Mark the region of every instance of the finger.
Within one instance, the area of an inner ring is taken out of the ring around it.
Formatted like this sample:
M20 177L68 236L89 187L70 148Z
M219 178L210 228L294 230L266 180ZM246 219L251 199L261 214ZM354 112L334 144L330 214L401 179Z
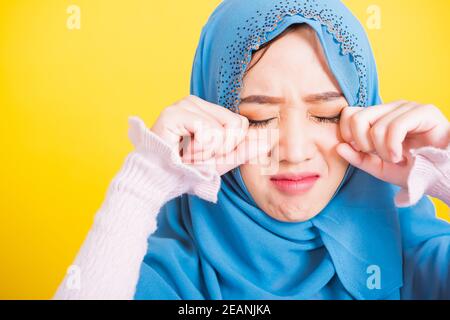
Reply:
M353 113L349 120L349 128L351 133L352 145L357 151L370 152L374 149L374 147L370 139L369 130L371 126L370 121L370 114L375 107L374 105L369 107L363 108L358 112Z
M195 104L199 108L206 113L210 115L223 125L228 121L232 120L236 114L228 109L200 98L194 95L191 95L185 98Z
M203 152L213 154L215 150L217 150L222 142L223 128L216 122L210 121L210 119L204 115L187 111L185 122L184 120L183 125L190 134L186 139L190 139L186 149L183 150L183 156L187 157L198 152Z
M206 113L217 120L224 128L226 132L221 150L217 150L217 154L226 154L235 148L245 137L248 126L248 119L221 106L211 103L196 96L193 95L188 97L189 101L196 105L198 109Z
M404 145L404 141L409 134L417 134L429 132L438 126L439 119L438 121L440 115L438 109L431 105L417 105L407 110L409 111L400 115L391 121L388 130L387 144L389 145L391 150L396 153L397 157L402 158L404 151L403 146L408 147L408 145Z
M194 148L194 143L195 141L191 139L187 150L187 154L191 155L199 153L203 153L206 149L210 155L220 154L222 148L224 143L225 137L225 131L222 125L213 117L209 114L201 111L198 107L191 102L187 101L183 103L183 107L191 113L196 115L198 117L208 121L209 126L204 126L199 134L202 136L198 138L202 140L202 145L196 144L198 146ZM198 156L194 157L199 160ZM189 159L186 156L185 160Z
M205 112L197 103L195 103L191 100L185 100L187 101L183 101L183 107L189 111L196 114L202 115L202 116L207 118L212 122L219 124L217 125L222 125L222 122L220 121L214 116L209 112Z
M340 132L343 140L348 143L350 143L354 141L352 132L351 127L351 119L353 115L363 110L365 108L361 107L345 107L341 112L339 123Z
M238 132L235 143L236 146L240 144L244 140L247 135L248 131L250 127L248 118L239 114L236 114L239 118L241 122L241 126L239 131L238 129Z
M396 163L402 160L402 141L398 144L392 140L392 135L394 132L398 132L398 127L394 121L402 115L410 111L419 104L411 102L400 105L395 109L379 118L373 125L369 132L377 154L384 160Z
M406 164L395 164L384 160L375 154L369 153L359 152L355 150L347 143L341 143L335 148L339 155L352 165L364 171L381 180L398 185L403 185L405 176L407 175L408 167Z
M247 134L249 127L249 123L248 119L235 113L236 117L237 116L233 122L228 122L224 125L225 131L225 139L224 146L222 154L226 154L235 149L245 138Z
M391 103L365 107L346 107L342 110L340 120L340 129L343 140L348 143L354 142L355 148L360 151L369 152L373 151L374 147L371 142L371 138L369 134L369 129L379 118L395 109L400 105L406 101L400 100Z
M206 161L212 158L214 158L215 154L213 148L208 148L196 151L197 152L192 152L190 148L188 148L186 153L182 154L182 161L185 163L193 163Z

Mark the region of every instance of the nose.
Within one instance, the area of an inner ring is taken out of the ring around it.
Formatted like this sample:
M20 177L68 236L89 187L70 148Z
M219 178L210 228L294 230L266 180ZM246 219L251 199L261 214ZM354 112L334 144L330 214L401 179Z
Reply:
M279 140L278 149L279 162L285 161L291 163L298 163L310 160L312 159L316 150L316 146L314 142L314 138L311 131L308 127L308 120L305 114L305 111L298 108L287 108L279 120Z

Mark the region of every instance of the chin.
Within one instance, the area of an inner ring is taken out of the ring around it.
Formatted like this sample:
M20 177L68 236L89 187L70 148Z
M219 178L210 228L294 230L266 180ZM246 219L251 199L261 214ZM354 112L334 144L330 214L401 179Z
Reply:
M283 201L282 204L274 207L277 209L265 211L268 215L277 220L285 222L303 222L309 220L315 216L319 213L309 208L302 207L297 204L289 204L289 201Z
M302 213L297 212L293 213L288 213L284 215L286 217L286 221L289 222L304 222L309 220L315 216L316 216L316 213Z

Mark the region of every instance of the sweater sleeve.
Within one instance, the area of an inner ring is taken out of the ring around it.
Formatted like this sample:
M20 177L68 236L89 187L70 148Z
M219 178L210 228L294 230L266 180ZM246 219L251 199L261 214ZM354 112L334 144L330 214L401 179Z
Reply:
M409 187L401 189L395 197L395 203L397 207L404 207L416 204L424 194L438 198L450 206L450 143L445 150L429 146L422 147L417 149L411 149L410 152L414 159L414 163L408 176L407 185Z
M129 137L135 148L126 158L122 167L113 179L108 188L105 200L95 215L93 224L73 263L69 268L53 299L133 299L141 262L147 250L147 239L156 229L156 218L162 206L168 201L184 193L194 194L205 200L216 203L218 191L220 187L220 175L210 167L190 166L183 163L177 150L172 149L167 143L147 128L142 120L135 116L129 118Z

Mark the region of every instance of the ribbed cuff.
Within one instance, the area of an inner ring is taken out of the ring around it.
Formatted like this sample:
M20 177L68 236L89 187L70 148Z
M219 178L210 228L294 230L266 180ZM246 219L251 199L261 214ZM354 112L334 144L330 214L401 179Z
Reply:
M110 193L117 192L124 193L132 196L144 205L154 204L162 204L167 201L169 201L172 194L176 196L182 193L182 177L177 173L168 171L163 167L151 162L138 152L132 151L126 158L122 168L113 180L110 186Z
M169 198L175 197L185 193L196 195L205 200L216 203L217 201L217 194L220 187L221 179L215 168L207 165L197 165L195 166L184 164L181 159L179 152L176 148L171 148L164 140L147 128L144 122L136 116L131 116L129 120L130 127L129 132L129 137L136 149L136 153L141 154L143 158L153 165L153 171L160 169L166 173L160 175L157 185L161 185L161 191L166 193ZM158 175L156 171L152 173ZM161 180L168 180L164 182Z
M407 189L402 189L396 197L396 204L401 207L413 205L419 201L421 197L426 194L444 201L448 206L450 201L450 145L445 149L441 149L428 146L410 150L411 155L414 157L414 163L409 174L407 182Z
M446 177L448 178L440 180L435 184L431 187L427 193L428 194L433 197L437 198L443 201L444 202L450 207L450 178Z

